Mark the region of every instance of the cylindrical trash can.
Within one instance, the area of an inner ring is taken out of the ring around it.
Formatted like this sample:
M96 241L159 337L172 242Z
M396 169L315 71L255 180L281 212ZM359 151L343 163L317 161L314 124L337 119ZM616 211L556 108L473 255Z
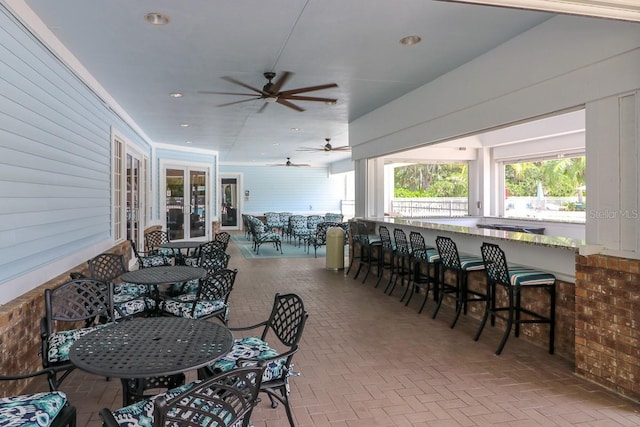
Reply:
M344 269L344 251L345 233L343 229L339 227L332 227L327 230L326 239L326 268L330 270L339 270Z

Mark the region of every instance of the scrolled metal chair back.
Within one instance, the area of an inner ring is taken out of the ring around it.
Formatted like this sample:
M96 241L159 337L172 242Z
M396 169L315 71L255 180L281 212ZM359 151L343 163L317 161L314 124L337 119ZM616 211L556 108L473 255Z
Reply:
M54 330L54 321L72 322L79 321L86 321L102 317L109 320L113 319L113 284L93 279L85 278L68 281L54 288L45 290L45 303L46 317L49 332Z
M199 265L198 266L205 269L210 273L227 268L230 259L230 255L220 249L216 248L211 248L210 250L201 252L200 257Z
M387 227L382 225L380 226L379 227L379 234L381 242L383 249L393 249L393 242L392 242L390 233Z
M203 280L202 278L199 289L197 299L202 300L214 301L215 300L223 300L226 302L233 288L238 271L237 269L222 269L207 275Z

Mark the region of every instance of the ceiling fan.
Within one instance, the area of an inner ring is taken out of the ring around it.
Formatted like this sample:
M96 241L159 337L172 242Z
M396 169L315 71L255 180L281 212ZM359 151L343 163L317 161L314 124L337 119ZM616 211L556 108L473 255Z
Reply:
M330 142L331 138L325 138L326 144L320 147L303 147L297 150L298 151L316 151L327 152L338 151L342 152L351 151L351 147L347 146L333 147Z
M287 157L287 159L285 163L277 164L272 164L269 166L276 166L295 167L303 167L312 166L309 164L297 164L290 161L290 157Z
M281 89L293 74L290 72L285 72L279 77L277 81L272 82L276 75L276 72L265 72L264 76L268 81L262 89L255 88L234 78L226 76L222 77L222 79L250 90L256 93L242 93L202 91L198 93L244 96L248 96L252 98L218 105L219 107L232 105L244 102L262 99L266 101L258 111L262 113L268 104L274 102L299 111L306 111L302 108L290 101L315 101L324 102L328 104L335 104L338 99L306 96L301 96L297 94L337 87L337 83L332 83L282 91Z

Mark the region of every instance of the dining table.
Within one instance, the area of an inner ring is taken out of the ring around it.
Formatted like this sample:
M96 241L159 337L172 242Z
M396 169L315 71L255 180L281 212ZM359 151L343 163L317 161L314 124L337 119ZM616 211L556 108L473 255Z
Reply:
M233 336L230 330L224 325L214 322L176 317L150 317L148 318L131 318L99 328L77 339L70 348L69 357L75 367L87 372L109 378L121 378L123 382L123 402L127 400L127 386L130 381L143 381L147 378L164 377L185 373L212 364L231 350L233 343Z
M198 248L206 241L196 240L180 240L176 241L171 241L163 243L158 247L165 249L171 249L176 257L176 263L183 263L185 257L194 256L198 253Z

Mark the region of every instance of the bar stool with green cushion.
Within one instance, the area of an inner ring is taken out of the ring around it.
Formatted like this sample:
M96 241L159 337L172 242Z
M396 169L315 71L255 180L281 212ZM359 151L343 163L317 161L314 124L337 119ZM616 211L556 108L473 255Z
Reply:
M348 221L348 236L351 238L348 241L351 246L350 249L350 260L349 265L345 274L348 275L355 261L360 259L362 248L359 239L359 232L358 227L356 221Z
M385 290L388 295L391 295L395 288L399 279L403 284L405 277L409 280L411 272L411 251L406 234L403 229L395 228L393 232L395 245L393 266L392 270L392 274Z
M436 299L438 295L438 276L440 258L437 249L426 245L425 240L421 233L415 231L411 231L409 237L412 257L411 258L411 264L412 272L409 286L407 286L403 299L408 296L404 306L408 305L413 294L413 290L419 290L423 284L425 288L425 295L418 311L418 314L422 312L429 296L429 291L432 290Z
M366 271L361 283L364 283L370 273L372 266L378 267L381 254L381 243L377 235L370 235L366 223L358 221L356 224L359 237L358 241L360 245L361 249L358 268L354 277L354 281L356 279L361 271L363 266L366 266Z
M519 336L520 324L527 323L545 323L550 325L549 340L549 353L554 354L555 318L555 306L556 278L553 274L527 267L507 264L505 253L498 245L484 242L481 249L487 276L487 299L485 311L479 328L474 339L478 340L490 314L491 316L491 326L495 324L496 317L507 321L505 332L496 351L497 356L501 353L513 327L515 336ZM521 303L521 294L524 289L535 289L533 288L543 289L550 294L549 314L545 315L523 307ZM507 303L503 306L496 306L496 285L503 287L507 295ZM521 314L526 314L526 319L521 318Z
M389 277L392 278L395 253L395 246L391 238L390 233L387 227L383 225L379 225L379 233L381 245L378 269L378 278L375 287L377 288L384 275L385 270L389 271Z
M450 238L441 236L437 236L436 241L436 245L440 258L440 286L437 306L431 318L435 318L441 306L444 296L453 297L455 301L456 311L455 316L450 326L453 328L462 312L467 313L467 303L472 302L487 301L487 295L478 291L468 289L468 273L475 271L480 271L484 270L484 264L483 259L475 256L464 254L459 254L455 242ZM447 270L454 271L456 278L455 284L448 284L445 279L445 274Z

